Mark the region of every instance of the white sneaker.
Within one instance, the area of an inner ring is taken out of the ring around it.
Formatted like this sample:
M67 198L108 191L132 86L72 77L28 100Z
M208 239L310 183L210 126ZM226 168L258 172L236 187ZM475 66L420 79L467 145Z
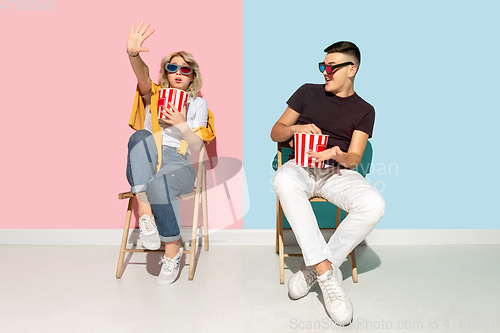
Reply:
M305 266L305 263L303 263L299 271L290 278L288 282L288 290L290 298L294 299L298 299L307 295L312 286L316 283L317 279L317 274L314 266Z
M353 316L353 307L351 302L344 291L342 285L343 280L341 271L332 264L332 269L317 277L318 282L322 291L326 309L330 317L337 325L346 326L352 322Z
M183 252L184 251L182 246L180 246L179 251L175 257L171 259L163 256L159 263L163 264L160 273L158 277L157 284L162 286L173 283L179 274L180 262Z
M160 248L161 244L154 217L150 217L147 215L142 215L139 220L139 230L140 234L139 238L144 248L151 250L156 250Z

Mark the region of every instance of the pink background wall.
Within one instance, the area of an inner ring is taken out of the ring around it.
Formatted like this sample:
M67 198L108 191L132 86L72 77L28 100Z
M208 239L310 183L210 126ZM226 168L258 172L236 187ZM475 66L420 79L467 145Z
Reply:
M215 166L207 173L209 184L209 222L211 228L242 228L243 209L242 134L242 69L227 71L230 67L241 65L243 60L242 1L190 1L188 7L167 1L106 1L56 0L54 11L0 10L0 103L1 121L0 144L0 179L2 186L0 197L0 228L7 229L107 229L123 227L126 202L117 199L117 193L130 190L125 175L127 140L133 132L127 125L134 96L136 81L125 52L125 43L132 22L149 21L156 32L144 43L151 51L142 57L150 68L151 77L156 81L161 58L174 51L186 50L192 53L200 65L204 83L202 92L215 116L217 140L208 146L211 158L207 166ZM189 222L193 213L183 209L183 222ZM193 207L188 201L183 207Z

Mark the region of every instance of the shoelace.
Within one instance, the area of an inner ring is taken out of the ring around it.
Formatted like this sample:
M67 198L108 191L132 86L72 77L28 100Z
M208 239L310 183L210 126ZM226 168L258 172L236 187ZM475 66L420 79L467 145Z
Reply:
M150 232L154 232L155 230L155 228L152 221L150 220L142 220L140 221L141 227L141 229L145 229L143 230L148 233Z
M307 285L310 286L314 283L317 277L317 276L316 272L311 269L306 269L303 271L305 280Z
M168 272L166 273L170 273L173 271L174 267L174 259L166 258L165 257L161 259L159 263L165 265L161 268L164 269Z
M180 256L177 256L173 258L172 259L164 257L161 259L159 263L165 265L162 269L165 268L165 271L166 269L167 273L171 273L174 269L178 267L180 263Z
M330 279L328 279L323 285L326 290L327 297L328 297L330 301L333 301L335 299L343 300L343 296L340 292L335 286L334 282ZM335 272L333 272L329 274L335 274ZM336 279L335 275L334 277L333 275L333 279Z

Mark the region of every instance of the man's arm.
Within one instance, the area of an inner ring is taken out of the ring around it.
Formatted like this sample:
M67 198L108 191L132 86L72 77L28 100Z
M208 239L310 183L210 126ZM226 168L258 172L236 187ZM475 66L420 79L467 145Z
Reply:
M369 136L367 133L357 130L355 130L352 135L351 142L348 149L348 152L342 152L338 146L336 146L322 152L318 153L311 151L307 152L309 156L315 158L317 162L323 161L329 159L334 159L341 165L349 169L354 169L360 164L367 142Z
M276 122L271 131L271 139L275 142L281 142L291 138L294 133L304 133L321 134L321 130L317 126L313 124L300 125L296 125L296 123L300 115L300 114L288 106L287 108L278 121Z

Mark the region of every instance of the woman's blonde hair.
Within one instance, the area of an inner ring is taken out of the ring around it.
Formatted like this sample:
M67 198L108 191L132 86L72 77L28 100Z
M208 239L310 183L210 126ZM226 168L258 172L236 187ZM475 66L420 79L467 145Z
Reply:
M181 51L170 54L169 56L162 58L161 65L159 81L159 85L164 88L169 88L170 86L167 77L168 72L165 69L165 64L170 62L173 58L177 56L182 57L187 64L193 68L193 80L190 84L187 90L188 94L194 98L198 96L201 97L202 78L200 72L198 63L196 62L191 54L185 51Z

